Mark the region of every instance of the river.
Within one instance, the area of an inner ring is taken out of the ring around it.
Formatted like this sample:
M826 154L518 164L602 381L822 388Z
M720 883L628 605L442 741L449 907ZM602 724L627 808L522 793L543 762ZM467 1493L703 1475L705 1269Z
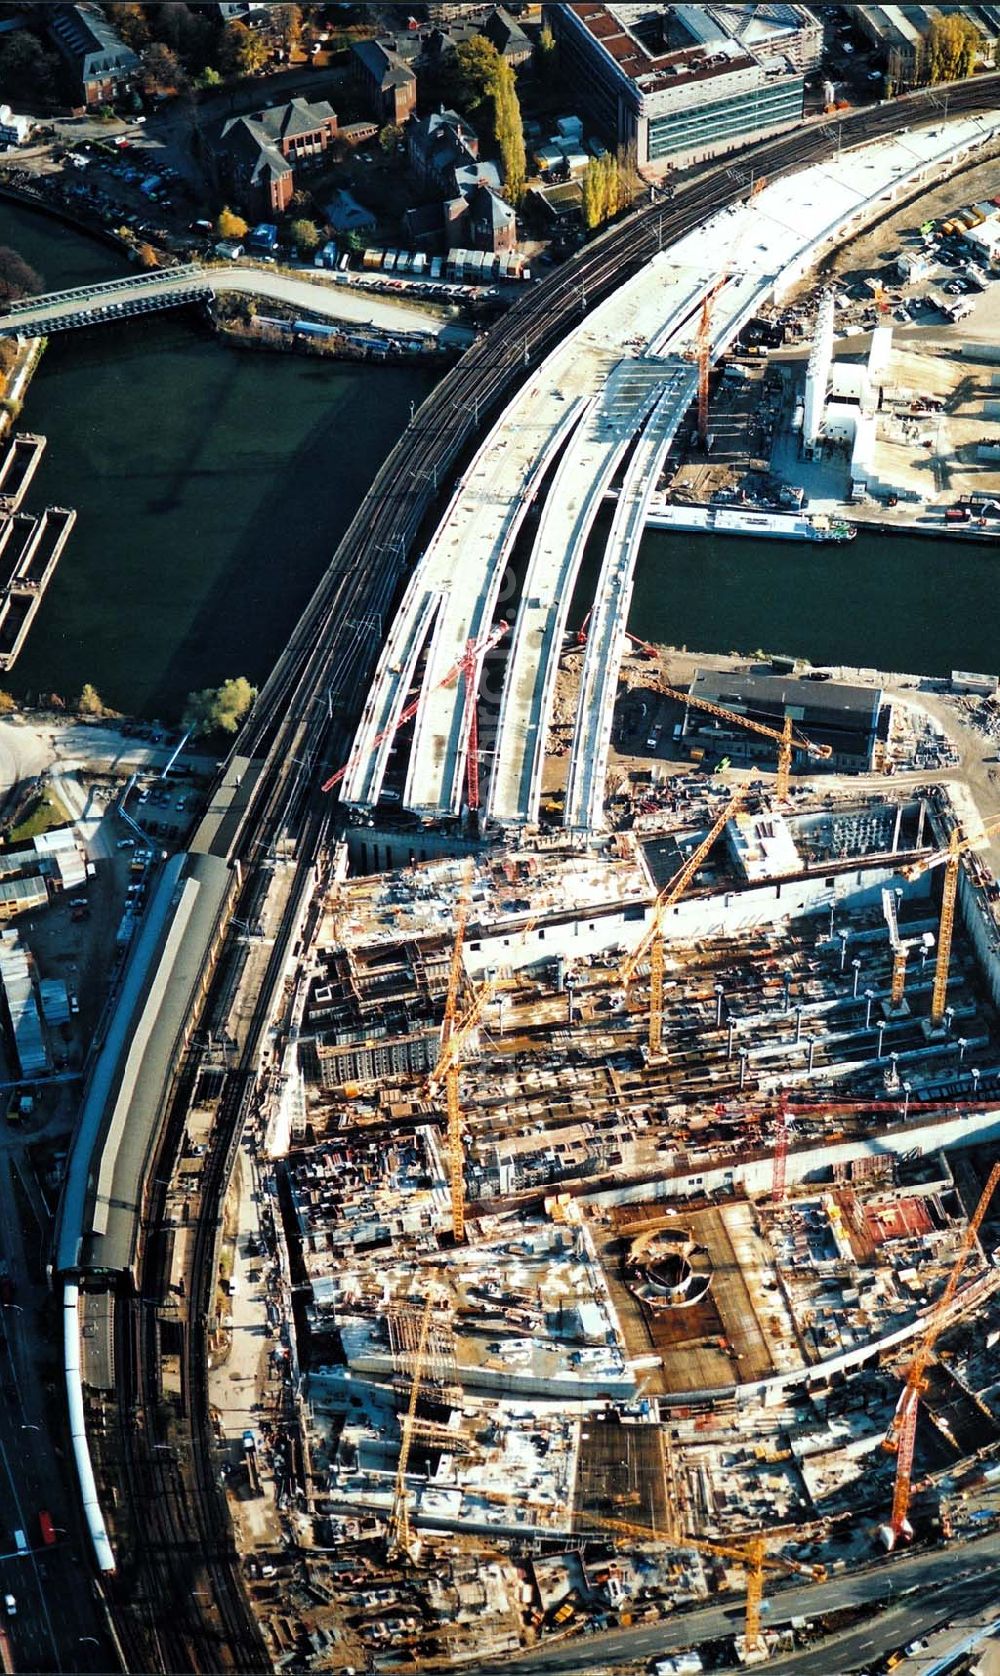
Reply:
M77 508L78 520L18 663L6 683L19 696L51 691L72 699L89 680L109 704L129 712L175 720L189 691L241 673L258 683L264 678L380 464L408 421L411 400L422 401L435 376L422 369L372 367L233 349L215 339L198 318L180 313L53 336L27 396L21 425L48 437L47 450L26 502L31 510L49 502ZM16 246L51 288L98 282L124 270L116 253L48 218L0 204L4 241Z
M117 708L174 719L188 691L237 673L262 680L380 463L433 379L424 371L353 366L234 350L218 342L197 319L177 314L54 337L29 392L22 424L49 437L48 448L28 503L56 502L78 508L78 523L9 684L19 695L53 691L72 698L88 680ZM638 569L630 627L641 637L704 651L795 653L810 659L930 673L998 667L1000 647L992 608L997 559L992 549L863 532L847 547L649 533ZM123 270L118 254L42 216L0 204L3 234L42 274L48 287L94 282ZM596 572L592 546L573 613L584 616L584 590Z

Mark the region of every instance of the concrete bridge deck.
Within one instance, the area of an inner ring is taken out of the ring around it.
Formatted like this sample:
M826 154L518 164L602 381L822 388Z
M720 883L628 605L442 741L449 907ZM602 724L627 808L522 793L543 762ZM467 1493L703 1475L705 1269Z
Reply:
M460 810L466 705L464 682L439 683L470 640L488 631L500 598L506 560L520 519L562 444L560 425L572 433L544 504L504 680L487 811L499 822L536 820L555 677L570 596L594 510L593 485L608 486L648 413L648 405L635 404L619 437L600 429L600 401L619 362L662 359L665 394L635 456L605 554L573 744L566 821L578 829L600 824L607 742L647 495L671 434L694 393L694 376L678 363L695 344L702 297L723 278L712 312L712 358L718 358L762 301L790 290L832 240L862 224L907 186L1000 134L1000 111L993 110L910 130L834 155L822 162L775 181L749 200L718 213L656 257L568 333L497 422L452 497L431 543L417 566L375 681L356 744L366 754L380 719L399 713L418 666L412 643L429 596L440 596L425 667L403 802L428 816L451 816ZM380 782L378 771L353 786L364 802Z

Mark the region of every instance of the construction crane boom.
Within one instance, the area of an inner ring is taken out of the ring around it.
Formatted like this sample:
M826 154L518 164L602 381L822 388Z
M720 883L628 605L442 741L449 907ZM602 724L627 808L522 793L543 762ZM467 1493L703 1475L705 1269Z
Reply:
M684 705L704 712L776 742L779 747L775 794L781 800L788 798L792 755L795 748L821 759L828 759L832 754L832 747L812 741L795 729L791 716L786 714L783 727L779 730L711 701L686 694L663 683L657 683L657 690Z
M746 787L740 787L733 795L704 838L655 900L651 919L635 949L624 959L617 978L624 987L631 982L638 966L648 951L650 958L649 1052L654 1056L659 1053L662 1043L662 1027L664 960L662 932L665 917L670 908L680 897L710 851L728 821L746 799Z
M432 691L453 684L463 674L466 680L466 708L465 725L467 729L476 713L473 679L479 660L503 638L509 627L507 621L498 624L477 641L469 641L463 654L433 686ZM416 715L422 701L421 695L402 709L395 720L377 733L368 747L356 749L345 764L323 783L321 790L327 794L353 772L363 760ZM469 699L470 690L472 694L471 705Z
M827 1575L825 1567L792 1561L767 1552L767 1539L763 1533L755 1533L734 1544L685 1534L674 1537L627 1520L574 1511L574 1523L619 1536L681 1550L690 1550L734 1561L743 1567L746 1575L745 1638L748 1652L763 1649L761 1630L761 1605L765 1572L778 1572L805 1577L812 1581L823 1582ZM479 1494L488 1500L528 1507L536 1506L551 1512L550 1504L526 1502L505 1493L479 1490Z
M413 1437L413 1428L423 1375L431 1317L435 1296L433 1284L428 1290L423 1309L413 1367L411 1387L407 1409L402 1426L400 1451L387 1530L387 1551L390 1558L398 1556L411 1557L412 1537L409 1516L409 1498L406 1478Z
M461 1018L457 1017L461 949L468 916L468 896L464 893L456 914L456 935L438 1057L427 1083L428 1094L435 1095L444 1087L453 1239L459 1244L465 1237L464 1151L462 1137L463 1120L460 1090L460 1080L464 1050L485 1009L502 982L498 972L477 990ZM530 935L540 916L535 914L520 932L521 941Z
M912 864L904 870L904 877L912 880L938 865L944 864L945 868L931 1009L931 1023L939 1026L944 1018L961 857L981 842L982 838L1000 830L1000 816L983 823L980 832L970 836L963 835L958 825L952 829L946 846L932 855Z
M885 1449L896 1454L896 1470L890 1526L894 1543L909 1531L908 1517L919 1402L927 1384L925 1373L937 1339L944 1328L967 1260L1000 1178L1000 1161L993 1166L976 1208L967 1226L945 1288L933 1308L915 1354L907 1369L905 1385L884 1443Z

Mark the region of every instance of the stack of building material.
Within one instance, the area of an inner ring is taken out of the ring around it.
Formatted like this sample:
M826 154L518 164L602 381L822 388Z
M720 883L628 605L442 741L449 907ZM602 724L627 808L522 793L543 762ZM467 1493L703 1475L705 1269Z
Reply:
M19 1063L19 1075L29 1077L43 1073L49 1066L49 1056L43 1037L42 1024L31 980L27 950L19 943L16 933L5 932L0 935L0 979L6 999L10 1018L16 1059Z

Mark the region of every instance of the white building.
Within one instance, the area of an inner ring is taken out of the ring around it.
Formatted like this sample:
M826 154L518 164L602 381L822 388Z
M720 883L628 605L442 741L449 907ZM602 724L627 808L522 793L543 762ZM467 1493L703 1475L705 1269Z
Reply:
M8 104L0 104L0 147L13 147L25 144L33 131L34 121L29 116L15 114Z

